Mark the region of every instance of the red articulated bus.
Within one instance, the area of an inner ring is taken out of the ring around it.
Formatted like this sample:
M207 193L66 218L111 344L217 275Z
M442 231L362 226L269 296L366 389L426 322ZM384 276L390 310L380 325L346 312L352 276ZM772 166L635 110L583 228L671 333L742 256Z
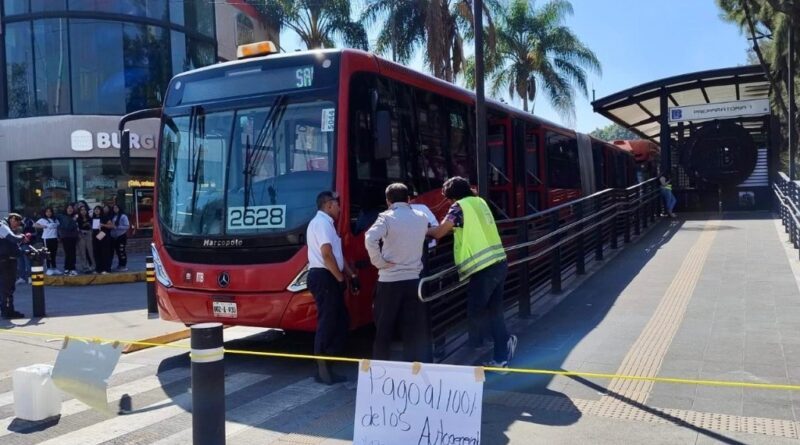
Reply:
M214 65L180 74L172 79L162 108L129 114L121 122L160 115L162 131L158 148L153 248L156 270L158 307L162 318L189 324L210 321L304 331L315 331L316 309L305 282L307 262L305 228L316 212L315 197L323 189L340 192L342 213L337 225L347 260L356 264L362 283L361 294L345 296L353 328L372 322L372 295L378 272L370 266L364 246L364 231L382 208L384 186L399 180L411 186L417 202L425 204L441 219L448 207L441 194L442 183L450 176L476 177L474 97L471 92L365 52L345 49L273 54ZM623 187L633 183L633 156L617 147L561 127L501 103L488 102L488 161L489 199L499 219L527 215L608 187Z

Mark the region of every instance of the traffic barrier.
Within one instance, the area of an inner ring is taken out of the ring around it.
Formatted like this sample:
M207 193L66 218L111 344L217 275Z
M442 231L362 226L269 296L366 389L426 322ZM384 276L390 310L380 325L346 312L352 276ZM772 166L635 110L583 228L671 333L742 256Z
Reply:
M46 317L44 286L44 268L41 260L38 256L34 256L31 260L32 261L31 272L32 295L33 317Z
M226 349L222 346L211 348L204 347L196 349L213 349L205 352L195 351L194 346L169 344L82 336L70 336L59 334L33 332L7 328L0 328L0 335L36 336L41 337L82 339L88 341L128 344L189 350L199 359L215 359L221 370L223 366L222 356L226 354L310 360L322 360L351 363L360 363L362 359L348 357L256 351L233 349ZM481 368L487 372L494 372L502 374L517 374L540 375L627 380L636 381L647 381L657 383L684 384L723 387L800 391L800 384L777 384L722 380L690 379L671 377L650 377L644 376L576 371L520 368L485 367ZM210 342L206 344L221 344L221 327L220 330L220 343ZM192 357L193 367L196 357Z
M225 444L225 388L223 335L221 323L204 323L191 326L191 376L192 398L192 432L194 445L214 445Z
M148 313L158 313L155 290L155 269L153 256L146 256L146 277L147 299L147 303Z

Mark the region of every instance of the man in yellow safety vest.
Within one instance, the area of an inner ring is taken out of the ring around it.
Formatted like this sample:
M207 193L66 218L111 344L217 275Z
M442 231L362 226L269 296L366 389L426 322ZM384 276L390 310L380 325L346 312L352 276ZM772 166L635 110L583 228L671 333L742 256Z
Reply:
M517 344L517 336L508 334L504 318L503 303L503 289L508 270L506 257L494 219L486 202L474 194L466 178L456 176L449 179L444 183L442 191L444 196L453 203L441 224L428 230L428 236L438 239L453 231L455 240L454 247L454 258L460 280L470 279L467 285L467 309L469 320L472 345L476 347L482 345L482 331L487 322L494 342L494 358L484 366L507 367L508 363L514 356Z

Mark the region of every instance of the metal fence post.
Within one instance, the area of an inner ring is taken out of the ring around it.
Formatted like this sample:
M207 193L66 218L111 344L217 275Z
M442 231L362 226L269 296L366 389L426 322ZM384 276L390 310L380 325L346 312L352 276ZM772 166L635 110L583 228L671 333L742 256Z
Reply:
M648 210L650 201L648 187L649 189L649 183L647 183L641 187L641 196L639 212L642 228L643 230L648 228L649 224L649 219Z
M44 290L44 268L41 260L38 255L34 255L31 259L31 272L32 294L33 317L46 317L46 310Z
M558 293L562 291L561 269L561 248L556 246L551 253L551 292ZM558 212L553 212L551 215L551 222L550 227L551 233L559 228L559 217ZM555 244L559 242L560 236L556 236L552 238L552 244Z
M637 187L635 195L635 208L633 212L634 222L634 235L637 236L641 235L642 205L642 199L643 187Z
M193 445L225 445L225 397L223 333L221 323L202 323L191 326L191 374Z
M631 204L631 199L630 192L626 189L623 196L624 198L624 210L623 231L624 229L623 237L626 244L631 242Z
M518 297L518 309L520 317L528 317L531 313L529 268L528 261L523 261L520 265L520 276L519 280L520 286ZM519 230L518 239L519 243L523 244L528 242L528 220L523 220L519 225L518 232ZM530 249L526 246L519 249L520 258L527 258Z
M614 190L611 196L612 196L613 213L614 217L611 219L612 223L611 232L610 246L613 250L618 248L618 227L619 219L618 202L616 190Z
M596 241L595 248L595 260L598 261L603 260L603 250L604 245L603 226L602 222L603 216L601 213L602 209L602 200L600 197L596 197L594 207L595 215L597 215L597 225L595 229L595 237Z
M158 313L155 289L155 270L153 256L146 256L146 277L147 299L147 303L148 313Z
M583 222L579 222L576 227L578 233L576 238L577 242L576 255L576 273L579 275L585 274L585 247L584 226ZM584 214L583 207L583 203L578 203L575 210L575 214L578 221L582 221Z

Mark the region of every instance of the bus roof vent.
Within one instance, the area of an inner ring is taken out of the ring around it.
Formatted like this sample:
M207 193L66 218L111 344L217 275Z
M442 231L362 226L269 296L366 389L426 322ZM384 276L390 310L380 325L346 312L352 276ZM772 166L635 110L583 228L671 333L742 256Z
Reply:
M271 41L262 41L249 44L239 45L237 49L237 58L242 59L278 53L276 45Z

